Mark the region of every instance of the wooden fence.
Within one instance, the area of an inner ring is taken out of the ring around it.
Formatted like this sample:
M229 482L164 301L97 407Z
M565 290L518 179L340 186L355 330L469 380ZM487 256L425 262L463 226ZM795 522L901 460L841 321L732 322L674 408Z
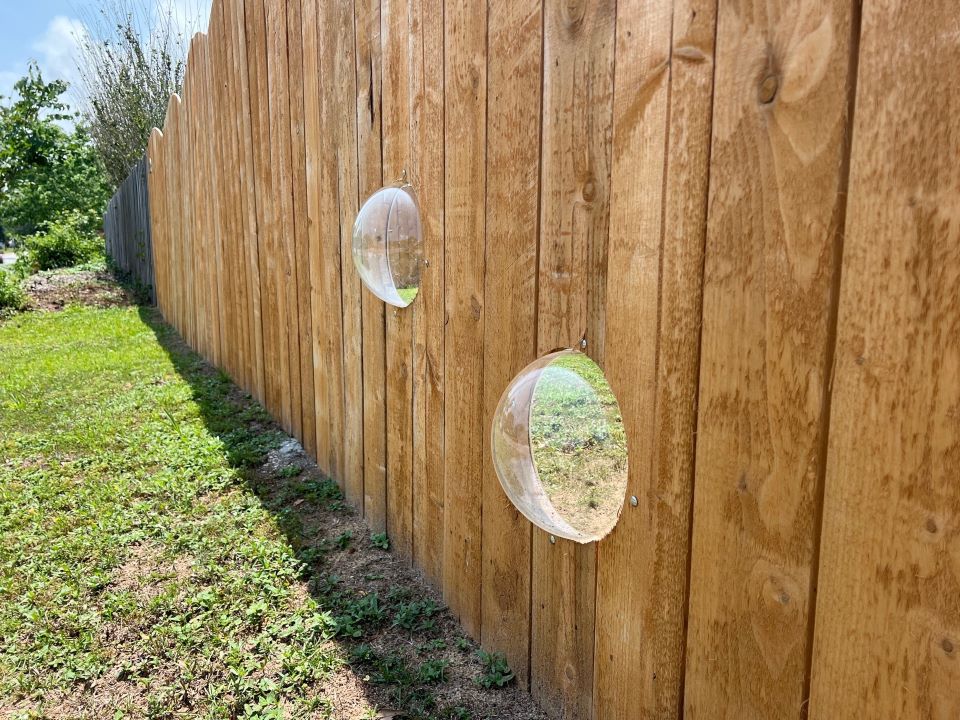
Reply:
M214 0L208 31L192 39L182 97L171 98L164 128L150 137L150 195L159 308L193 346L250 390L341 484L350 502L438 587L465 628L487 648L505 652L519 679L553 715L571 718L955 718L960 716L960 161L960 11L954 1L746 0L487 0ZM516 372L539 355L583 340L619 397L630 450L628 503L613 533L597 544L553 543L511 507L493 471L487 434L499 395ZM405 171L417 192L425 225L425 264L420 295L408 310L393 310L362 288L350 257L351 226L361 200Z
M152 247L148 184L149 160L145 155L132 169L109 202L104 218L105 244L106 254L119 269L149 291L150 300L156 301Z

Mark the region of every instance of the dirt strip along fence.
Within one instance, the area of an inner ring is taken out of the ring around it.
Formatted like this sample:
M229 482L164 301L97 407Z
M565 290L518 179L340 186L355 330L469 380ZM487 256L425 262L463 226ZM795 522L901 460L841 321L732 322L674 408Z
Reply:
M107 256L118 269L127 275L143 288L148 289L151 301L156 302L152 240L150 217L148 172L150 161L145 155L132 169L109 202L104 218L105 248Z
M960 107L960 9L954 0L896 3L885 0L633 0L550 3L533 0L214 0L208 30L192 39L182 95L171 97L164 127L149 138L151 208L158 307L191 345L254 394L340 485L374 530L388 532L394 551L424 572L465 627L486 649L504 652L522 684L557 718L942 719L960 717ZM498 484L489 453L490 419L506 383L536 356L583 341L619 398L630 453L628 499L611 535L587 546L550 538L515 511ZM351 225L364 198L405 171L421 203L426 259L419 296L405 311L387 307L362 286L351 259Z

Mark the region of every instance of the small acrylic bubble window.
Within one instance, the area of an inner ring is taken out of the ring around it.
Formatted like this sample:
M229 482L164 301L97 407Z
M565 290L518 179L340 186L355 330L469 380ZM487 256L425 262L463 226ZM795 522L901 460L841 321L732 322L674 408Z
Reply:
M497 475L507 495L524 516L539 527L554 535L583 543L601 539L615 526L623 505L627 483L627 447L619 405L599 366L584 354L573 350L564 350L540 358L522 370L504 391L495 413L491 430L491 450Z
M422 237L419 211L411 186L404 184L398 184L377 190L362 206L354 224L352 248L354 262L364 285L384 302L397 307L405 307L411 304L419 291L422 256Z

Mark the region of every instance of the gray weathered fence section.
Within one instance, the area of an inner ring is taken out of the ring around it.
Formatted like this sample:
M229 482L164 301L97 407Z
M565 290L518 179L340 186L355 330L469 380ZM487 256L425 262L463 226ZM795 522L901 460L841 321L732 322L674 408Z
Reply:
M152 245L150 224L148 183L149 161L145 155L132 169L109 202L104 218L104 226L106 241L106 254L121 271L129 273L132 278L149 289L151 301L156 302Z

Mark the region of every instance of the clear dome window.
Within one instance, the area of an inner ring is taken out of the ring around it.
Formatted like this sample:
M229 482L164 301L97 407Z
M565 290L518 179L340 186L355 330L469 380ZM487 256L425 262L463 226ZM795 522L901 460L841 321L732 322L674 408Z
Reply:
M504 391L495 413L491 430L491 448L496 472L505 492L520 512L540 528L554 535L583 543L603 538L616 525L625 498L628 470L626 439L619 405L600 367L585 354L572 350L564 350L540 358L523 369Z
M365 286L381 300L396 307L406 307L412 303L419 291L423 249L421 225L418 207L410 185L399 184L379 189L362 205L354 226L352 248L354 263Z

